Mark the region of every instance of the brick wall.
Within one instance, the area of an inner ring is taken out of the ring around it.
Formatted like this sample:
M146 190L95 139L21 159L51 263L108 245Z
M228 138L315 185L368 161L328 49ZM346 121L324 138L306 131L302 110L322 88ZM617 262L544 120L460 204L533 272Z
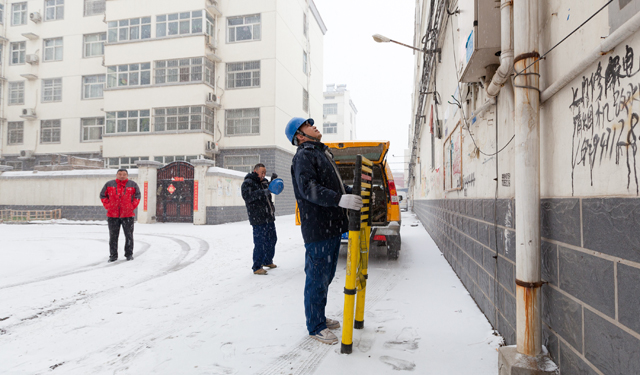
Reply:
M633 198L568 198L564 199L542 199L541 204L541 243L542 279L547 282L542 289L542 314L544 342L563 374L598 374L597 369L604 374L640 374L640 230L640 200ZM414 211L491 324L504 336L508 345L515 344L516 313L515 298L515 201L507 199L448 199L414 201Z

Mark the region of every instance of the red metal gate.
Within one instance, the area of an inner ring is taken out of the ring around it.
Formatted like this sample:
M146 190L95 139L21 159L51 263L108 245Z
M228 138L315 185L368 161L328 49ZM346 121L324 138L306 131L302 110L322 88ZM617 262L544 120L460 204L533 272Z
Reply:
M157 184L158 186L157 195L156 221L160 222L193 222L194 175L194 166L186 162L173 162L162 168L158 169L157 174Z

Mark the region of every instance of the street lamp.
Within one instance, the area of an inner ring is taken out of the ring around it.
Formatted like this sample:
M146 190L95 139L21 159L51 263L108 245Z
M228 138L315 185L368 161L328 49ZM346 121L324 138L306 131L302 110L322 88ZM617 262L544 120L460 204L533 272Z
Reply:
M424 50L401 43L384 36L379 34L375 34L372 36L374 40L375 41L379 43L386 43L391 42L410 48L420 52L424 52Z

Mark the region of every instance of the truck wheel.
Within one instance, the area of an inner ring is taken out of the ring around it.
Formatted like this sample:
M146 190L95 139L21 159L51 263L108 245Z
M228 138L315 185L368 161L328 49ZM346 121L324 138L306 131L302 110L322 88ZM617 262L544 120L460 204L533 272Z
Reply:
M398 258L399 252L401 248L401 240L399 236L395 236L393 237L388 237L387 240L387 256L388 260L397 260Z

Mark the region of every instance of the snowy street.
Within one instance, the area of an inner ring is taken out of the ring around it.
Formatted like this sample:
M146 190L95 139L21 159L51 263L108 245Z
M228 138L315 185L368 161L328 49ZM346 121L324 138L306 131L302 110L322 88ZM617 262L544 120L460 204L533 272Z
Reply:
M108 263L108 234L106 222L17 225L0 224L2 243L0 270L0 374L13 374L395 374L400 370L421 374L497 374L499 337L493 336L491 327L416 217L410 212L403 212L402 247L398 261L387 261L385 248L371 247L364 330L355 330L352 355L340 355L340 345L329 346L308 338L305 324L303 300L304 274L304 249L302 237L292 215L277 218L278 241L274 261L278 266L266 276L252 275L252 228L247 221L207 227L188 224L135 224L135 260L127 263L123 254L124 236L121 232L118 262ZM342 252L335 279L330 287L327 316L342 321L346 252ZM341 329L334 331L340 339Z

